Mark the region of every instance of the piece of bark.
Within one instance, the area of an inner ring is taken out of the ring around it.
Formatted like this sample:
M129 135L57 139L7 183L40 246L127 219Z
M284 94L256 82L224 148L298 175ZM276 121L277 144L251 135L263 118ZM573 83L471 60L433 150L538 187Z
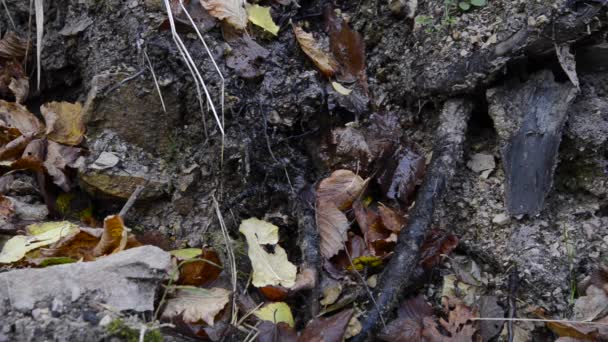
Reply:
M472 105L469 100L455 99L446 101L440 116L440 123L435 138L432 161L424 181L420 188L416 197L415 205L411 211L407 227L401 231L394 254L384 270L378 283L380 285L376 290L376 300L377 306L373 305L368 308L367 315L362 323L363 328L361 333L354 337L352 341L362 341L371 340L374 332L381 328L380 317L388 318L399 301L405 287L411 283L410 279L418 265L421 253L421 247L430 228L435 208L441 200L449 182L455 173L456 165L462 160L463 152L463 146L468 119L472 110Z
M493 120L501 142L502 152L502 162L506 177L505 197L506 207L511 215L536 215L542 210L546 196L552 187L554 171L557 164L558 150L569 107L576 95L576 88L569 82L557 83L550 71L540 71L524 83L515 81L498 88L488 89L487 94L489 106L489 113Z

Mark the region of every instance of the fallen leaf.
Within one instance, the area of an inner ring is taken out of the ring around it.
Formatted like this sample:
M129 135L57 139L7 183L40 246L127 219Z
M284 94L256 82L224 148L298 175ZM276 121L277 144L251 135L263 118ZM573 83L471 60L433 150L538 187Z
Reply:
M213 327L215 316L229 303L231 292L222 288L216 288L206 289L189 286L173 287L177 290L173 298L169 299L162 314L162 318L169 320L181 315L183 320L187 323L195 323L201 321Z
M259 288L259 289L266 299L267 299L274 302L280 301L284 301L287 297L289 292L286 288L279 286L266 286Z
M8 31L0 41L0 59L13 60L21 60L25 57L28 46L28 40L20 38L15 32Z
M604 316L608 313L608 296L604 290L593 285L590 285L586 290L585 295L576 299L573 311L574 315L573 320L580 321L593 321Z
M22 134L30 133L35 135L43 131L44 125L31 113L23 106L17 103L13 103L2 100L0 100L0 126L8 128L15 128Z
M128 232L121 217L118 215L112 215L105 218L104 221L103 235L93 250L93 256L100 256L110 252L114 253L123 250L126 244Z
M288 259L285 250L278 245L278 227L270 223L255 218L251 218L241 222L239 230L246 238L248 246L248 255L252 265L253 271L252 284L257 287L263 287L269 285L280 285L290 289L295 283L297 268ZM274 253L267 252L262 245L274 245Z
M255 4L251 5L252 4L245 3L245 5L249 21L258 26L271 33L276 36L280 28L274 22L270 13L270 7L266 7Z
M365 88L367 94L367 82L365 72L365 46L362 36L357 32L351 29L347 22L342 19L337 17L334 11L328 6L325 13L325 19L327 24L330 40L330 47L334 57L341 66L338 80L343 82L350 83L357 81Z
M185 258L177 257L179 262L186 260L191 260L182 264L178 281L177 282L178 285L183 285L202 286L217 279L222 270L221 265L221 261L217 253L211 249L207 248L200 251L200 253L193 257ZM188 252L178 252L177 255L184 256Z
M433 229L427 236L421 248L421 252L420 265L428 270L436 266L440 263L444 256L448 255L455 249L458 244L458 238L454 235L443 232L437 229Z
M78 168L76 164L82 154L82 149L75 147L62 145L52 141L47 142L46 156L43 164L47 172L51 177L54 183L58 186L65 192L69 192L72 187L66 173L66 167Z
M13 202L9 198L5 196L0 194L0 227L4 227L5 225L9 225L12 221L15 215L15 207Z
M246 28L248 20L247 13L243 5L244 0L200 0L201 5L213 16L224 21L239 30L243 30Z
M46 246L58 241L63 237L71 234L79 230L76 226L66 221L58 222L47 223L43 228L33 231L37 234L27 235L29 236L19 235L15 236L8 240L0 253L0 263L12 263L20 260L25 256L27 252L31 251L40 247Z
M96 259L93 252L103 234L103 229L89 228L80 228L78 231L66 236L47 248L41 249L41 256L48 257L69 257L75 259L81 259L85 261L92 261Z
M307 324L300 337L299 341L322 342L339 342L343 341L347 326L353 314L353 310L349 309L327 318L317 318L311 321Z
M324 306L332 305L337 301L340 296L342 292L342 285L341 283L330 278L327 278L322 286L322 298L319 303Z
M45 267L64 264L77 262L78 260L68 257L41 257L43 258L28 259L28 263L34 265L38 267Z
M352 90L345 87L341 84L337 82L333 81L331 83L335 91L342 95L347 96L351 94Z
M285 323L291 327L295 327L295 323L290 307L286 303L282 302L276 302L267 304L262 307L254 312L254 315L263 321L268 321L277 324L282 322Z
M330 176L322 180L319 184L316 191L317 201L322 202L334 203L339 210L344 210L350 207L354 201L365 187L367 183L361 177L349 170L338 170L333 172Z
M384 328L378 338L383 341L399 342L418 341L424 341L422 337L423 328L423 321L425 317L428 317L433 315L432 307L427 303L423 295L421 295L404 300L398 308L398 318L392 321Z
M327 146L323 145L322 150L324 155L322 157L326 159L326 163L330 169L342 168L346 169L361 170L367 174L368 168L374 160L374 158L364 137L360 131L352 127L345 127L332 130L327 141Z
M454 309L449 311L448 317L447 321L442 318L439 319L439 324L448 334L447 336L437 329L437 326L433 318L428 316L423 319L423 323L424 327L423 332L423 336L431 341L455 341L475 341L474 336L478 329L472 318L479 317L476 311L462 304L457 304Z
M378 211L381 221L384 227L385 228L395 233L399 233L406 223L406 219L400 214L394 210L385 206L379 206Z
M0 160L11 160L21 155L26 147L32 140L34 136L30 133L26 133L28 134L18 136L2 147L0 149Z
M386 158L386 162L376 178L379 186L387 198L394 200L399 200L403 207L407 207L411 201L417 185L421 182L425 171L425 159L414 151L412 148L404 147L395 152L391 158Z
M170 251L171 255L181 260L185 260L197 258L199 256L203 254L203 249L199 248L186 248L182 249L174 250Z
M48 139L59 143L73 146L81 143L84 137L85 129L82 113L82 107L80 103L58 102L52 102L42 105L40 109L42 114L45 119L47 127L46 132Z
M345 214L337 208L335 204L331 202L319 201L316 208L317 226L320 238L320 251L322 256L328 259L337 254L344 249L344 244L348 237L347 232L350 226L349 222Z
M294 33L299 44L303 51L311 60L323 75L329 78L333 76L336 72L338 67L338 63L328 52L321 48L321 47L314 38L312 34L304 31L300 26L292 25Z
M29 79L24 76L19 78L12 77L8 87L12 92L15 97L15 101L20 104L23 104L27 98L29 94Z
M296 331L290 326L284 322L280 322L276 324L269 321L264 321L257 326L258 333L257 342L297 342L298 338Z

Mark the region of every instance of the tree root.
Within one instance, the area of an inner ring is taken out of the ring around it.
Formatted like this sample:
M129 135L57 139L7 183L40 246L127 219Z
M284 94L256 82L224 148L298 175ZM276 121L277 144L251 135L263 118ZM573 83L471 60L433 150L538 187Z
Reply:
M449 182L455 173L456 166L462 158L467 124L472 108L470 101L462 99L455 99L446 101L440 116L440 124L438 128L434 144L432 161L424 182L420 188L406 228L401 231L394 254L381 275L376 292L377 307L372 306L368 308L367 315L362 323L362 332L351 340L358 342L373 340L372 334L381 328L380 317L389 317L396 306L406 286L411 283L411 278L419 262L422 244L431 224L434 211L436 206L441 200Z

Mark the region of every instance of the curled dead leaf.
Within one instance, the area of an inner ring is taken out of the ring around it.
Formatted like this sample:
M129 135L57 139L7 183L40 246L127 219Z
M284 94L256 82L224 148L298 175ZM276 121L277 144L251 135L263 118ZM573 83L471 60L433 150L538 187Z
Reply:
M25 57L28 46L28 41L19 37L15 32L9 31L4 36L0 41L0 59L13 60L11 59L21 60Z
M0 126L8 128L13 128L18 130L20 134L25 134L30 133L35 135L43 131L44 125L31 113L23 106L19 104L0 100Z
M353 314L353 310L349 309L327 318L317 318L311 321L307 324L300 337L300 341L312 341L335 342L341 342L343 339L349 322Z
M184 322L189 323L195 323L202 321L213 327L216 315L221 312L230 300L231 291L221 288L216 288L206 289L189 286L178 286L173 288L177 290L173 298L169 299L162 314L163 319L171 320L181 315Z
M292 25L295 36L300 46L304 52L311 60L323 75L329 78L335 74L339 66L337 62L329 52L323 49L320 45L314 38L312 34L304 31L300 26Z
M103 233L100 240L93 250L93 256L100 256L112 252L112 253L121 251L126 247L128 230L124 225L122 218L118 215L112 215L104 218L104 224Z

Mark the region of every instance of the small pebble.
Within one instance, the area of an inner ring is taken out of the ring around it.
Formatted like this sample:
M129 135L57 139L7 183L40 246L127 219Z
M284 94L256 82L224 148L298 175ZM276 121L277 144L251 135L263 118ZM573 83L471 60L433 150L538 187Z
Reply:
M492 220L493 223L499 225L499 226L503 226L509 223L510 221L510 217L506 214L502 213L497 215L496 214Z

